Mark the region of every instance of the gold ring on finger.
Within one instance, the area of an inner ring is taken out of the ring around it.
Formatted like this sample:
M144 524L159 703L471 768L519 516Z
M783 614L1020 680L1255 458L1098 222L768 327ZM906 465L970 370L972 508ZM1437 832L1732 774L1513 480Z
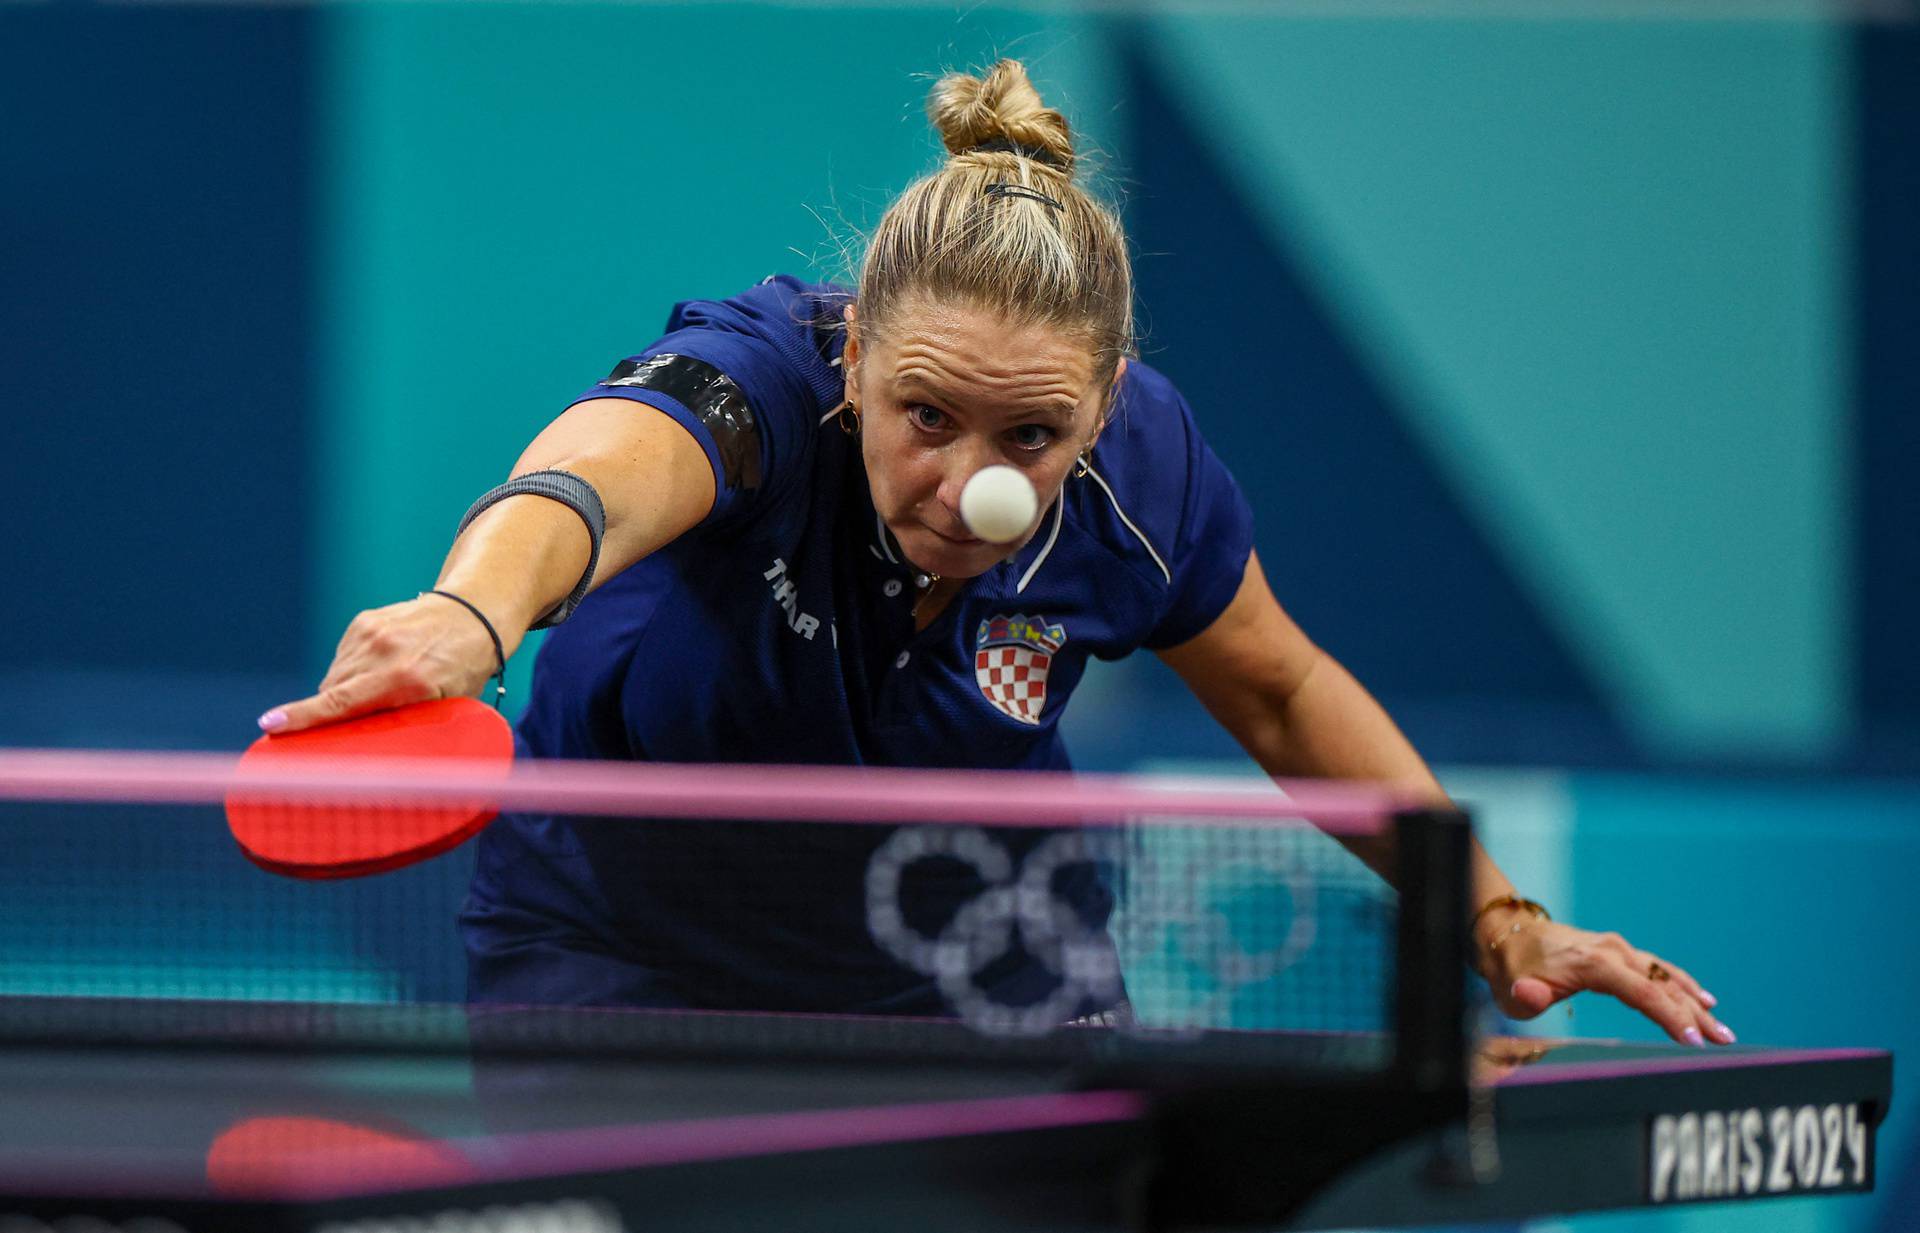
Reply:
M1662 964L1656 960L1650 961L1647 971L1648 979L1655 982L1663 982L1671 979L1671 974Z

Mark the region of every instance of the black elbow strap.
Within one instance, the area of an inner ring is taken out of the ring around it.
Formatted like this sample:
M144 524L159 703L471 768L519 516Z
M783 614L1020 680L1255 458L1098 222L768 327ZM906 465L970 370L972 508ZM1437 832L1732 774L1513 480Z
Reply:
M540 618L531 628L542 629L558 625L570 616L590 588L596 569L605 529L604 505L596 490L585 480L568 472L550 469L519 476L490 490L473 503L459 523L456 538L486 509L506 498L524 494L537 495L560 502L574 511L586 525L591 539L590 559L581 577L565 600Z

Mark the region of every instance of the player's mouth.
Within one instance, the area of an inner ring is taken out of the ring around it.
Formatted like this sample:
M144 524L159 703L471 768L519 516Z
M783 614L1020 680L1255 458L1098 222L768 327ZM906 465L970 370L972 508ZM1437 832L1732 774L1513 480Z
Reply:
M941 540L956 547L965 548L977 547L983 545L985 541L973 536L962 533L957 535L945 533L928 524L922 523L923 527Z

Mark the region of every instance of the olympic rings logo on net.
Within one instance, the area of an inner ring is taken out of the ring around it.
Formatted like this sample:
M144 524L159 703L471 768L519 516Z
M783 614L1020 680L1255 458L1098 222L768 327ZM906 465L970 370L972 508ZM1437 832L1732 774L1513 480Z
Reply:
M1286 891L1288 922L1270 947L1244 947L1229 913L1211 900L1204 861L1170 861L1160 870L1116 828L1063 830L1047 836L1016 869L1008 849L980 828L929 826L898 830L874 853L866 873L867 922L877 945L912 970L930 978L961 1019L987 1032L1029 1034L1049 1031L1093 1006L1097 1011L1122 1005L1126 994L1118 952L1105 922L1091 925L1053 888L1056 873L1077 866L1105 867L1128 878L1115 918L1121 933L1139 938L1164 930L1181 961L1212 976L1212 995L1189 1011L1211 1019L1224 1012L1239 987L1275 978L1310 949L1316 936L1316 880L1289 848L1263 850L1255 860L1238 859L1223 866L1228 873L1261 872ZM924 861L943 858L965 864L985 886L962 905L935 937L922 933L906 920L900 897L907 870ZM1059 980L1055 989L1035 1003L1013 1006L998 1001L977 981L984 970L1011 951L1017 935L1027 954Z
M1125 843L1114 830L1064 830L1045 839L1028 854L1017 875L1008 849L976 827L927 826L897 830L870 859L866 877L867 916L872 936L885 951L914 971L929 977L963 1020L988 1032L1025 1034L1050 1030L1076 1015L1089 1003L1099 1010L1114 1006L1124 997L1118 957L1103 926L1088 926L1074 906L1056 896L1052 881L1059 870L1078 865L1120 864ZM971 867L986 888L963 904L936 937L926 936L906 921L900 897L903 878L913 865L942 857ZM1011 951L1016 931L1027 953L1060 980L1056 988L1040 1001L1016 1007L1000 1003L976 982L983 970Z

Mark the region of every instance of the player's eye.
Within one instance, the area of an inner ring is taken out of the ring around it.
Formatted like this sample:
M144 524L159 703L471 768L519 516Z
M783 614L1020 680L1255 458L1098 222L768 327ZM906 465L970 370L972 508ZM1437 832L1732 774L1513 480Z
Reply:
M1056 430L1041 424L1027 423L1015 426L1009 434L1015 446L1022 450L1037 452L1051 445L1058 437Z
M917 404L908 407L908 416L916 426L927 431L937 431L947 426L947 416L936 408L930 406Z

